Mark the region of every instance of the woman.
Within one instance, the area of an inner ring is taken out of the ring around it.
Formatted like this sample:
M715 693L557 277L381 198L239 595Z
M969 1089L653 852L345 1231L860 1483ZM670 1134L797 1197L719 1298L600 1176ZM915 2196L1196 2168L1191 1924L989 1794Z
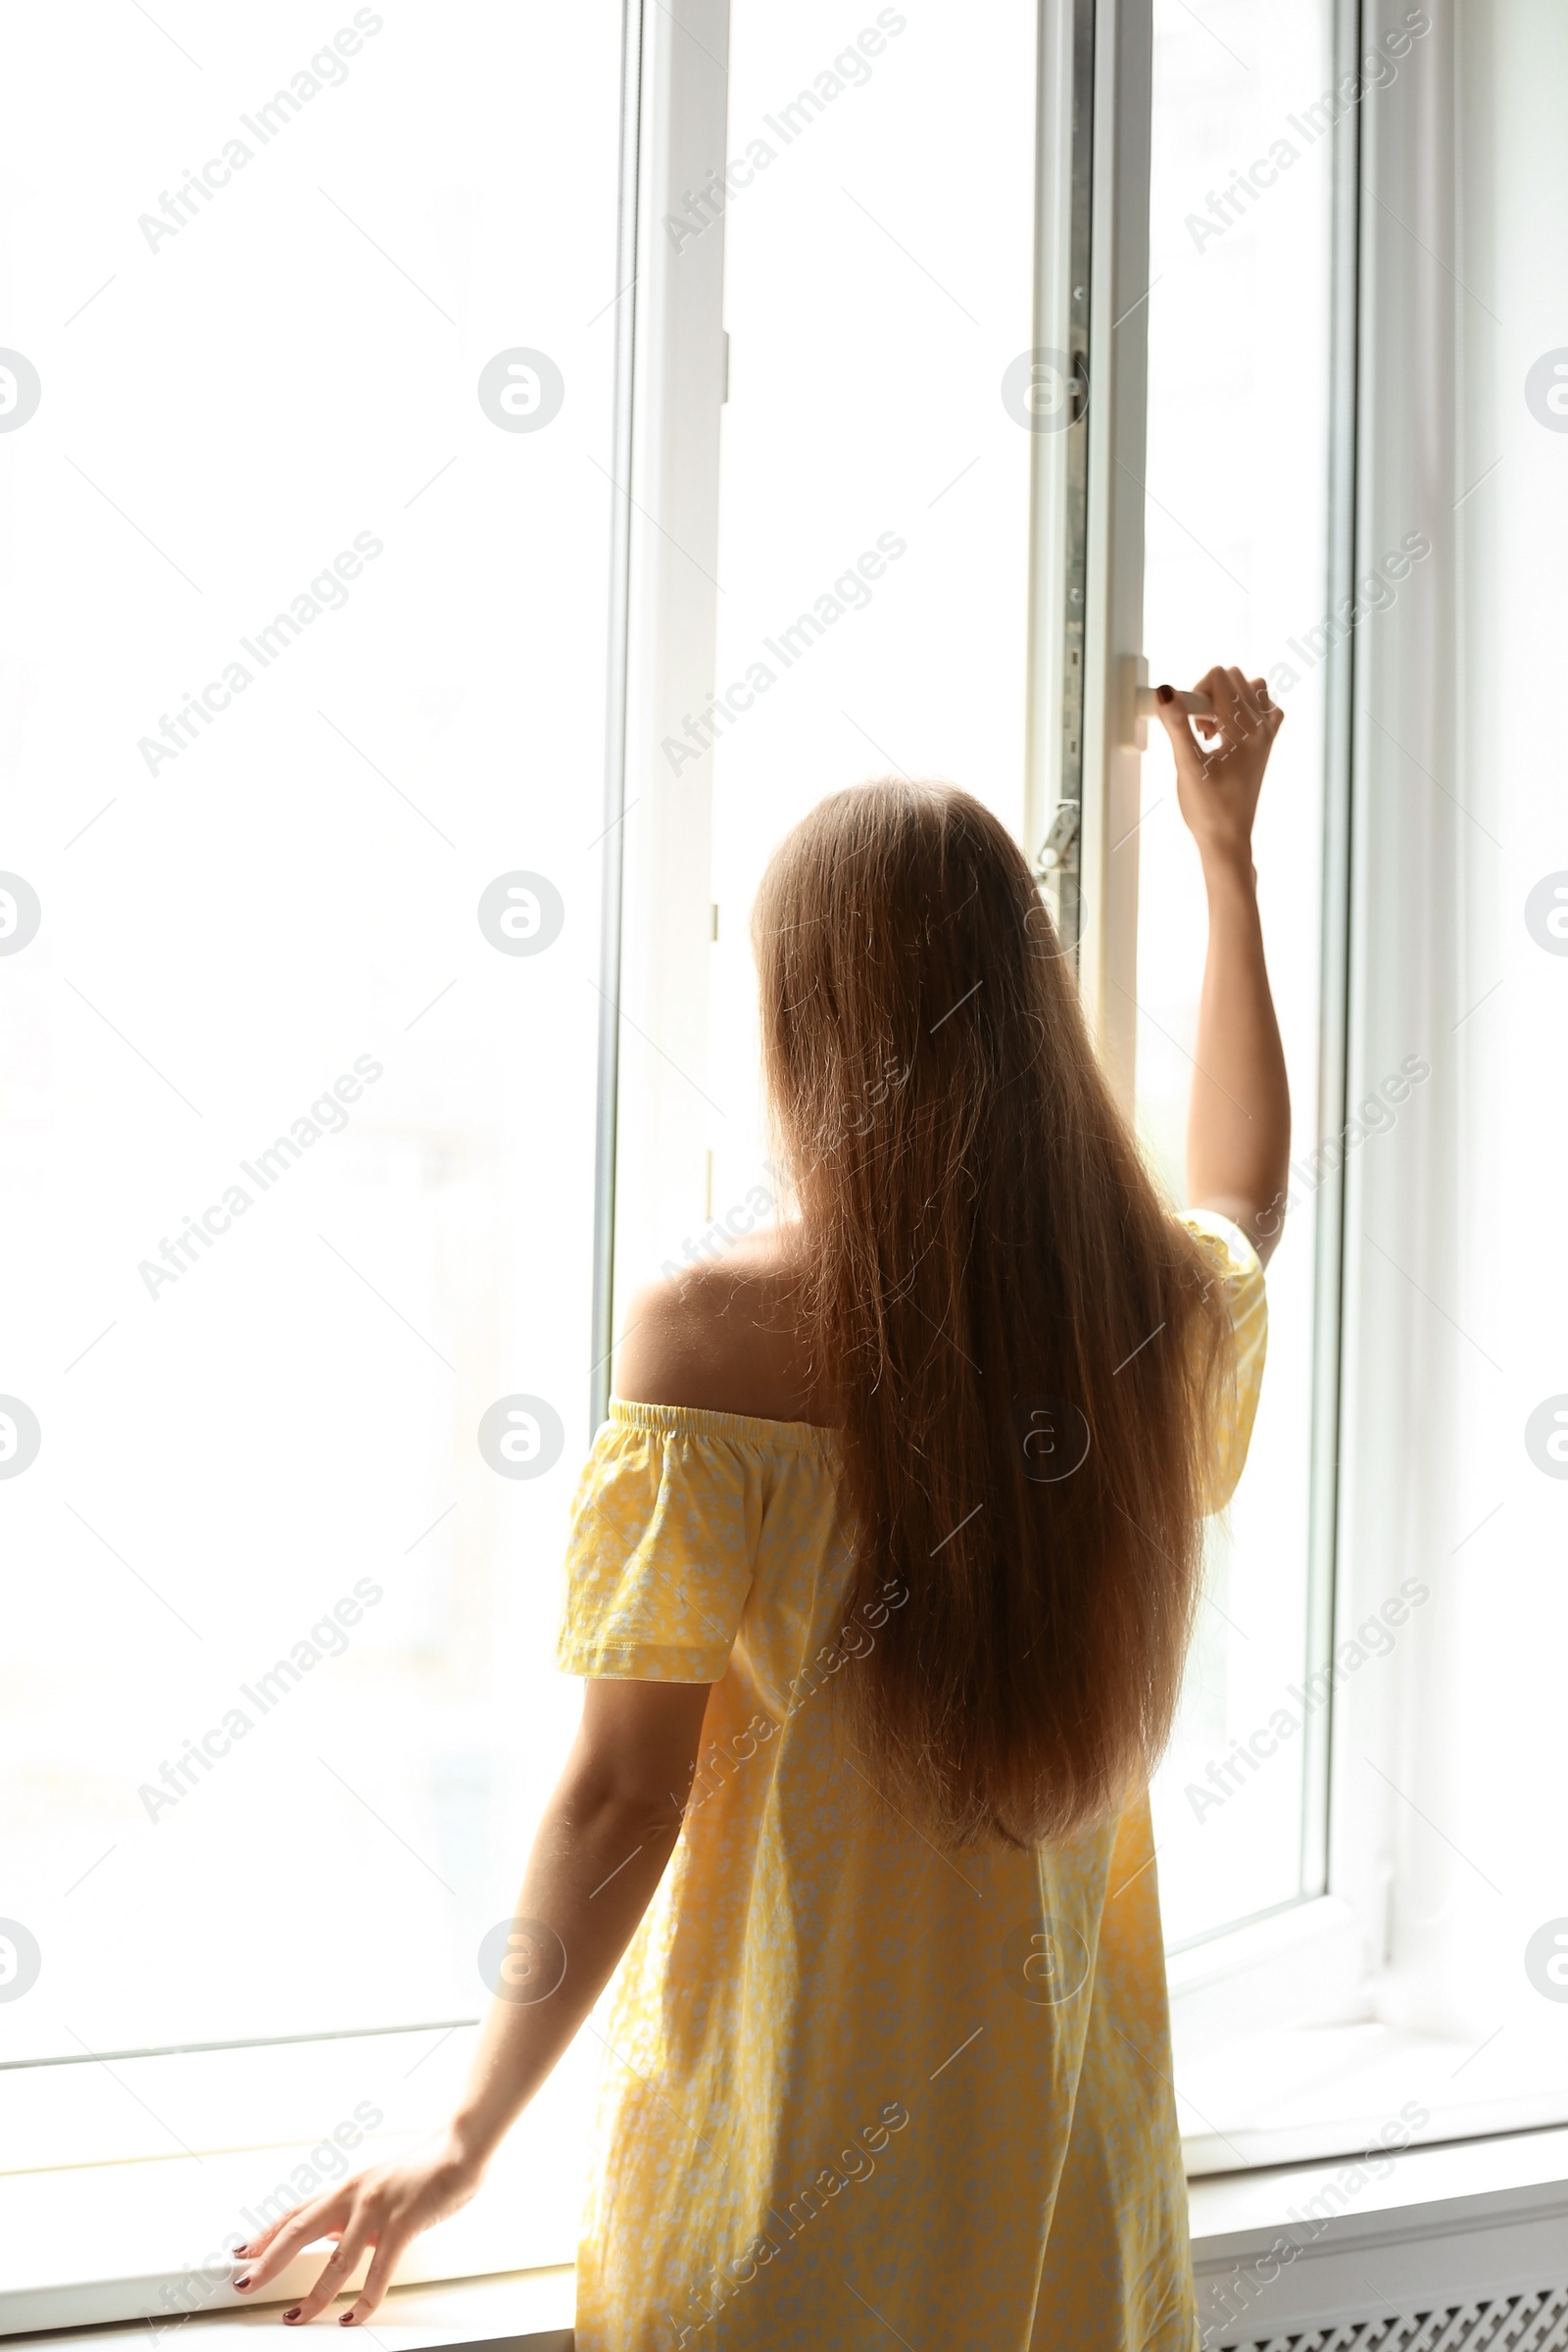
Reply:
M1071 978L1015 844L980 805L953 789L881 783L824 801L775 854L755 911L766 1078L797 1218L637 1301L575 1511L561 1663L586 1679L582 1727L528 1861L509 1959L462 2107L437 2146L323 2194L241 2251L248 2294L323 2233L340 2245L290 2323L314 2318L373 2245L347 2326L372 2314L411 2236L471 2197L492 2153L626 1953L578 2291L577 2352L906 2343L925 2352L1189 2348L1195 2326L1146 1782L1174 1709L1197 1590L1200 1515L1224 1503L1244 1461L1262 1365L1262 1276L1290 1149L1288 1096L1254 896L1250 825L1279 713L1261 681L1211 670L1206 749L1163 688L1183 813L1200 848L1211 919L1190 1120L1188 1217L1164 1212L1092 1057Z

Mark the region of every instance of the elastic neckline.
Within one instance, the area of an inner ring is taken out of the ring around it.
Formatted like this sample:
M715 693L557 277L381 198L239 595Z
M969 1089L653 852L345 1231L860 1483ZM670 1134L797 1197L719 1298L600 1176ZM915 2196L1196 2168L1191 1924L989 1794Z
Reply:
M811 1423L744 1416L714 1409L622 1400L611 1398L607 1426L633 1428L663 1434L721 1440L737 1445L787 1449L836 1457L840 1448L840 1433L834 1429Z

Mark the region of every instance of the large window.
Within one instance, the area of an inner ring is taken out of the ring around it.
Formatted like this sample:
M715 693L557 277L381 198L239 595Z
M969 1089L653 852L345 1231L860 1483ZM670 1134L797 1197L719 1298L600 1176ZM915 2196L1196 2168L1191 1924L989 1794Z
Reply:
M824 792L874 775L947 776L966 785L1021 831L1028 608L1029 441L998 398L998 380L1032 338L1035 7L1018 0L987 21L984 71L976 70L973 29L957 17L840 5L808 16L733 0L728 106L728 154L753 163L725 208L723 308L728 357L719 460L712 684L726 698L708 733L681 733L655 763L654 788L710 874L697 1064L652 1065L661 1087L695 1103L702 1130L684 1193L665 1195L660 1223L640 1214L655 1193L633 1131L622 1153L622 1288L770 1217L775 1191L761 1128L749 908L771 848ZM985 176L989 234L977 240L951 206L911 126L940 113L950 169ZM700 778L710 776L710 831L692 814ZM653 1049L636 1036L621 1051L646 1070Z
M72 2166L76 2229L95 2236L91 2167L136 2155L167 2160L141 2265L212 2245L297 2159L214 2152L321 2141L360 2108L404 2131L443 2112L480 2004L479 1938L512 1906L520 1859L575 1708L550 1654L565 1508L588 1430L605 613L610 543L621 55L611 13L464 9L83 12L12 16L4 33L11 207L0 450L6 764L0 1056L4 1132L3 1580L0 2041L7 2165ZM569 2076L523 2136L532 2181L509 2253L570 2251L580 2078ZM14 2266L58 2253L31 2208L0 2227ZM223 2044L209 2058L135 2054Z
M1539 1079L1563 1014L1550 919L1563 860L1544 709L1530 683L1562 617L1541 516L1561 512L1558 287L1534 231L1555 166L1564 50L1544 17L1473 18L1457 39L1434 12L1155 4L1145 647L1154 674L1189 678L1222 637L1269 680L1289 715L1271 769L1257 848L1270 963L1290 1060L1296 1128L1284 1241L1270 1266L1270 1362L1250 1463L1213 1555L1183 1718L1155 1798L1189 2161L1200 2172L1554 2125L1568 2110L1558 1701L1545 1696L1561 1611L1556 1275L1529 1241L1516 1272L1512 1243L1560 1131L1560 1090ZM1194 874L1160 763L1146 762L1138 980L1140 1123L1175 1185L1200 956ZM1347 2165L1341 2202L1366 2196L1370 2179Z
M1209 1570L1180 1727L1156 1789L1166 1938L1177 1946L1323 1887L1327 1716L1288 1693L1305 1685L1326 1644L1331 1490L1314 1477L1314 1374L1320 1348L1333 1361L1335 1328L1317 1315L1322 1256L1335 1250L1340 1135L1337 976L1324 963L1340 934L1345 872L1330 826L1334 452L1336 133L1316 97L1335 80L1333 0L1284 11L1245 1L1201 13L1159 0L1154 13L1145 642L1152 677L1188 686L1216 660L1267 677L1288 717L1272 758L1254 845L1269 964L1291 1077L1294 1158L1283 1239L1269 1265L1269 1365L1248 1468L1231 1512L1211 1530ZM1152 728L1139 834L1137 1098L1141 1133L1169 1191L1182 1199L1184 1139L1206 920L1197 854L1180 817L1164 737ZM1332 1417L1316 1433L1333 1457Z

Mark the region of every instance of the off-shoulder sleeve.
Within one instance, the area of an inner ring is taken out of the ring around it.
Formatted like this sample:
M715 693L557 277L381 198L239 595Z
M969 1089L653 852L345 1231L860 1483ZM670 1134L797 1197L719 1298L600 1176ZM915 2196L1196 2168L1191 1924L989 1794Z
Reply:
M566 1555L564 1601L557 1653L563 1671L583 1677L701 1684L715 1682L724 1672L754 1576L761 1517L760 1480L745 1449L690 1426L704 1418L673 1407L616 1404L598 1434L575 1496Z
M1267 1344L1267 1303L1263 1269L1254 1248L1236 1224L1213 1210L1186 1211L1182 1219L1213 1263L1229 1310L1232 1338L1229 1373L1219 1384L1211 1435L1210 1466L1204 1500L1205 1511L1211 1514L1224 1508L1233 1494L1246 1463L1258 1402Z

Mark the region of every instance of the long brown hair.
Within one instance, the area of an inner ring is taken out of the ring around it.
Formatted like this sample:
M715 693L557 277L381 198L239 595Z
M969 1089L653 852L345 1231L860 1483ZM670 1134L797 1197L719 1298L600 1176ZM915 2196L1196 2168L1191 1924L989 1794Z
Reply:
M1162 1205L1096 1061L1067 961L1016 843L981 803L948 786L880 782L829 796L787 837L770 861L754 910L766 1089L801 1215L799 1311L813 1370L841 1422L856 1541L847 1611L868 1604L896 1578L909 1593L839 1681L852 1738L886 1792L958 1842L993 1834L1018 1844L1063 1836L1112 1811L1151 1768L1170 1730L1198 1588L1204 1435L1222 1360L1223 1313L1204 1253Z

